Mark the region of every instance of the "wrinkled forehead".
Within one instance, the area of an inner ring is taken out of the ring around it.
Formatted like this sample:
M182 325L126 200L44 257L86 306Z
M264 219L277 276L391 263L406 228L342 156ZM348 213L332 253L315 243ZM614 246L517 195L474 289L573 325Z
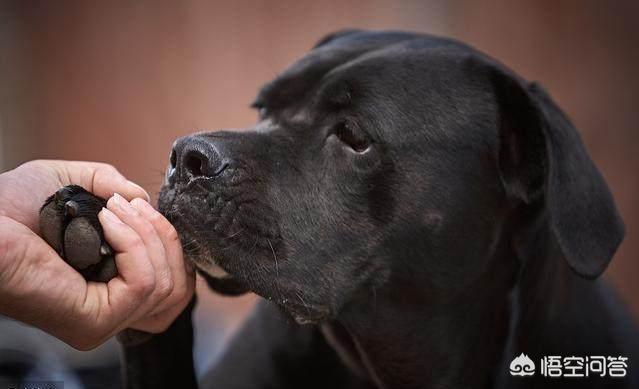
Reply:
M393 56L402 50L402 45L413 50L449 46L462 46L457 42L443 38L427 35L420 35L402 32L354 32L334 39L328 38L322 41L309 53L294 63L261 89L254 103L257 107L266 105L272 108L284 107L288 105L299 101L328 80L337 78L340 71L364 65L367 59L375 57Z
M384 33L376 34L367 33L360 35L348 36L331 41L316 48L286 70L261 91L256 103L274 110L281 109L290 109L294 120L309 120L308 112L335 112L345 105L370 124L365 128L380 140L393 133L393 142L423 140L424 136L448 140L452 137L464 136L464 127L470 127L472 123L492 121L495 113L491 102L493 98L486 78L472 67L472 61L464 60L479 54L469 47L455 41L432 36L401 33L393 34Z

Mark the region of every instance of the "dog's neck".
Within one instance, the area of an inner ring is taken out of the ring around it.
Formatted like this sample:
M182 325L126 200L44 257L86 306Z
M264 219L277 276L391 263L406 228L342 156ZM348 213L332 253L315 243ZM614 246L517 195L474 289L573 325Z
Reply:
M508 365L514 356L522 352L531 354L535 359L540 351L553 352L553 346L545 339L556 318L567 319L560 311L579 293L595 293L595 283L578 280L557 254L544 228L540 227L526 244L533 246L524 248L527 257L508 249L509 245L493 259L491 267L466 291L443 304L433 305L431 296L424 292L423 286L405 279L400 291L377 291L376 298L347 311L339 319L339 325L346 329L337 331L345 341L335 340L335 331L325 331L331 343L338 344L337 349L347 363L356 370L367 372L371 380L380 388L469 387L478 388L501 387L508 373ZM346 340L345 332L351 338Z
M360 361L358 365L366 371L373 382L380 388L469 387L471 383L485 382L487 386L492 378L489 374L500 363L507 340L510 312L510 304L507 291L495 288L488 292L475 288L439 306L434 306L428 302L428 296L419 295L419 285L415 285L415 297L408 300L396 295L378 292L377 303L371 302L366 311L343 315L340 321L350 335L356 354L346 356L351 361ZM500 273L500 268L491 273Z

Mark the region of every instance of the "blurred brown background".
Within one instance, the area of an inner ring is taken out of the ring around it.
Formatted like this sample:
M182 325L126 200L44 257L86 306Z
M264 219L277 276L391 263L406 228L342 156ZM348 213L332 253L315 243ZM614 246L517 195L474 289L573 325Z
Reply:
M281 1L109 1L5 1L0 8L0 171L34 158L56 158L107 161L154 194L158 190L173 139L196 130L251 126L257 116L248 107L258 87L310 48L323 34L345 27L407 29L451 36L468 42L504 62L528 79L540 80L579 127L587 146L611 187L627 225L627 237L607 273L639 317L639 287L635 281L639 275L639 153L639 110L639 1L401 1L397 2L334 0L310 2L289 0ZM223 320L222 327L235 324L251 303L251 299L230 300L208 297L206 302L213 315L203 315L201 320Z

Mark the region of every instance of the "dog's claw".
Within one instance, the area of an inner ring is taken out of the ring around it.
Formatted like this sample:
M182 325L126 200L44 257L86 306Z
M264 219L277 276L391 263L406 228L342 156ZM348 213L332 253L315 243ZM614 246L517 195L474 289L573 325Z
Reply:
M108 244L103 243L100 248L100 254L103 256L111 256L113 255L113 251L110 246L106 245Z
M55 192L54 197L55 201L59 202L63 200L66 192L68 192L67 191L66 187L62 187Z
M64 207L67 214L72 217L76 217L77 216L79 211L79 207L78 203L72 200L70 200L65 203ZM56 195L60 192L59 191L55 193L57 194Z

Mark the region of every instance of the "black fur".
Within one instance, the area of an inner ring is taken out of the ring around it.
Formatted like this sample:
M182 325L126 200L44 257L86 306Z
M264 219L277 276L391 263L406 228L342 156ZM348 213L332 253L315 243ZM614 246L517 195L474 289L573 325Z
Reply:
M258 125L246 131L201 133L177 140L160 198L160 209L178 228L187 255L219 291L253 291L266 299L201 386L220 388L375 387L384 388L427 388L638 387L638 336L629 315L603 281L598 280L623 237L624 229L608 188L587 153L574 126L538 85L528 83L500 64L462 43L432 36L398 32L368 32L351 30L331 35L262 89L253 105L261 112ZM543 355L580 356L628 356L630 365L626 379L597 378L563 379L510 377L508 363L523 351L537 362ZM149 355L128 351L128 359L147 360L148 364L136 364L136 381L129 381L130 387L148 387L142 377L170 364L172 345L188 344L191 330L163 338L164 351ZM175 376L190 376L190 355L181 355L189 361L173 368ZM305 327L278 319L274 307ZM229 273L220 278L216 264Z

